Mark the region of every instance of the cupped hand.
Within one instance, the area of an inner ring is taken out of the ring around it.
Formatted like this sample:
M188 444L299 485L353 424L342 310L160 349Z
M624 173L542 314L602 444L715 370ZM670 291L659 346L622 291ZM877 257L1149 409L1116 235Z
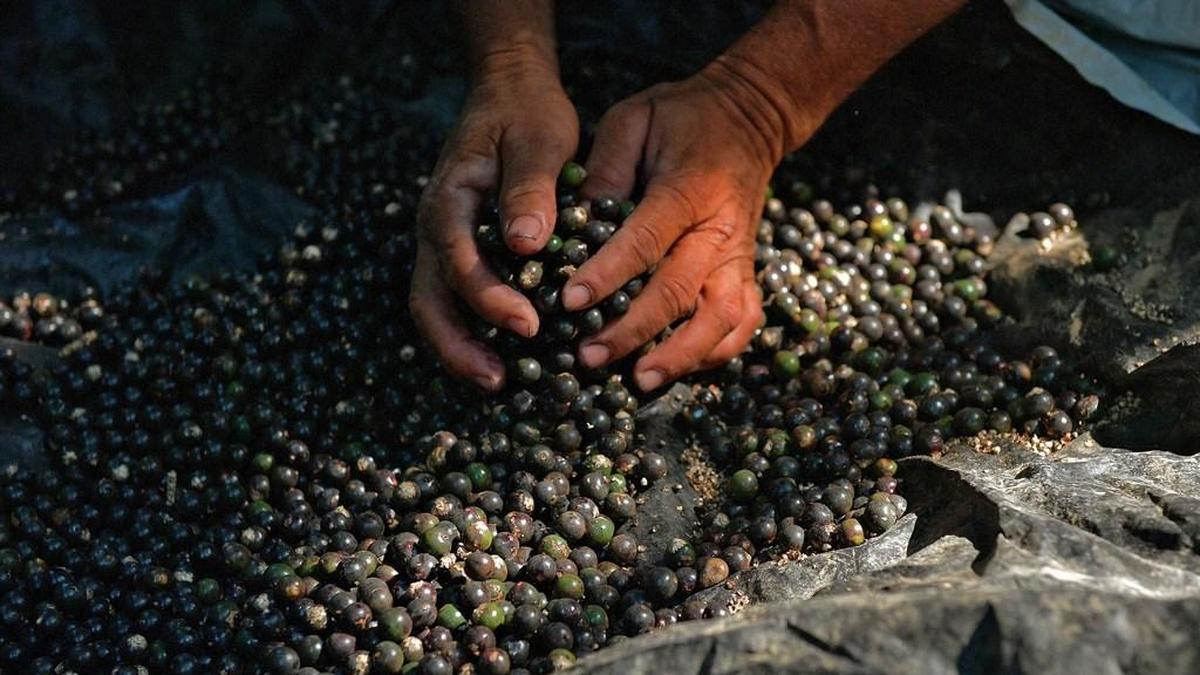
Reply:
M639 274L653 270L652 276L626 314L580 346L580 360L594 368L631 353L680 318L691 317L634 365L635 382L648 391L691 371L714 367L738 355L762 321L761 293L753 277L754 236L770 175L785 149L783 126L766 95L720 60L687 80L654 86L614 106L601 120L586 167L588 177L582 189L585 196L627 198L639 178L646 183L641 201L614 236L571 277L562 295L566 308L576 310L597 303Z
M524 337L532 337L539 329L537 312L526 298L500 281L481 257L473 233L488 195L498 193L505 242L516 253L526 255L539 251L552 234L557 213L555 187L559 170L575 154L578 138L578 116L560 84L555 66L535 56L504 52L483 60L456 127L448 140L422 197L418 212L419 241L409 303L416 324L450 370L490 391L502 388L505 372L499 357L470 335L456 306L456 296L487 321Z

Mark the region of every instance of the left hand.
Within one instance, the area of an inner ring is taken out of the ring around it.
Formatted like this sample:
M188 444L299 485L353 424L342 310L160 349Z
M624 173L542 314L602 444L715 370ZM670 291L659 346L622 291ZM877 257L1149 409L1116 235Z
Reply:
M570 278L562 297L567 309L587 308L621 288L629 279L653 269L652 277L626 314L580 346L580 359L591 368L606 364L635 350L678 319L691 315L668 339L638 361L633 372L636 384L646 392L690 372L717 366L740 354L762 321L761 292L754 278L754 241L769 178L785 147L784 133L769 98L719 60L688 80L654 86L614 106L600 121L586 168L588 177L581 190L585 197L628 198L640 167L646 186L643 199L614 236Z

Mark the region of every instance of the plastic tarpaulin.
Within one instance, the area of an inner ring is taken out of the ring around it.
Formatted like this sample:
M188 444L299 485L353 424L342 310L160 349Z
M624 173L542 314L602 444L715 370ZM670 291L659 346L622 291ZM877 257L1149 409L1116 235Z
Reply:
M1191 133L1200 134L1200 3L1193 0L1058 0L1049 4L1033 0L1006 0L1018 23L1069 62L1088 81L1104 89L1124 104L1152 115L1171 125Z

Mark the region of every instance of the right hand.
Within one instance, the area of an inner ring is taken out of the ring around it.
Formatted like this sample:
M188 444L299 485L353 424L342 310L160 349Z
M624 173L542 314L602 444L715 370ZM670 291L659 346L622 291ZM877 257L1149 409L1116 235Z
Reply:
M580 130L575 110L561 86L555 65L535 53L517 49L493 53L482 60L456 127L446 143L418 208L419 241L408 306L418 327L451 372L492 392L503 387L505 369L495 353L470 335L457 308L456 295L487 322L527 338L539 332L538 314L527 298L501 281L481 257L475 241L475 228L488 195L498 192L504 241L516 254L529 255L542 249L553 232L557 213L556 183L561 167L575 155Z

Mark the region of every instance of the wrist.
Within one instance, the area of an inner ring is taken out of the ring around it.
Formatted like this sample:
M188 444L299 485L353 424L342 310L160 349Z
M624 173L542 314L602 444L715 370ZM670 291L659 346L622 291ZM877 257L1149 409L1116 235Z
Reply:
M821 122L806 120L801 113L802 109L768 72L755 63L729 51L718 57L701 71L700 76L714 84L734 116L752 133L761 152L768 157L771 169L788 153L802 145Z
M477 82L499 80L505 81L551 79L558 81L558 64L553 44L532 36L515 36L512 40L479 51L472 64L471 73L473 81Z
M471 75L476 80L488 77L522 75L551 75L557 79L558 68L554 27L554 0L459 0L455 3L461 14L465 33Z

